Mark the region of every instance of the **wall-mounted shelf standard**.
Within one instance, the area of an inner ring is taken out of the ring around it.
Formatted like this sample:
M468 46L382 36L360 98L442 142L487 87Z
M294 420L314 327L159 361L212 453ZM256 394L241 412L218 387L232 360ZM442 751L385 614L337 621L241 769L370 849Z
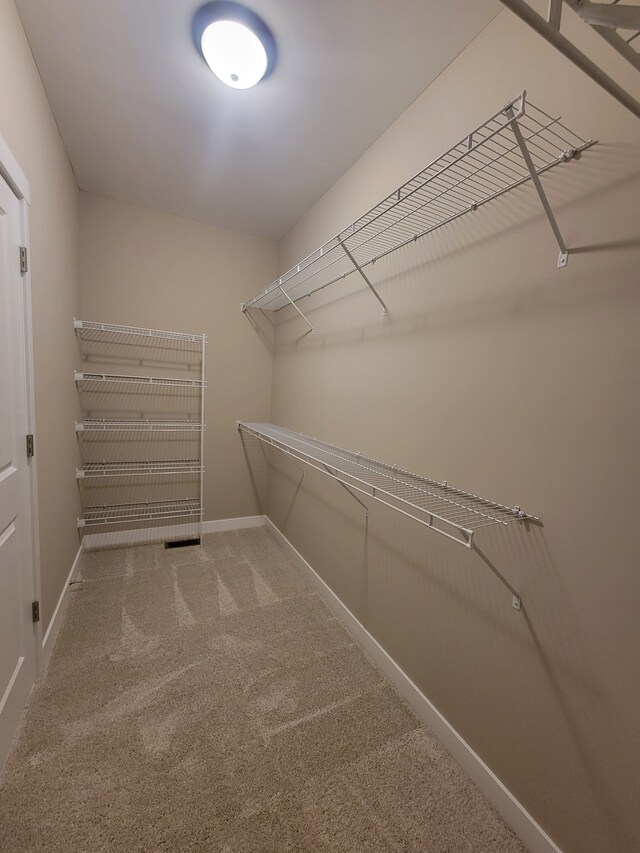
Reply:
M315 439L271 424L237 422L238 429L281 451L287 455L333 478L343 485L387 506L468 548L472 548L474 534L479 528L495 524L507 525L511 522L524 520L537 521L536 517L523 512L519 507L508 507L455 488L446 483L432 480Z
M188 538L202 535L204 475L203 452L204 448L205 336L78 320L73 321L82 359L99 362L92 371L76 371L74 377L85 416L74 424L83 461L75 474L84 508L77 522L79 530L107 527L106 535L99 533L91 535L91 543L139 541L140 528L154 528L150 532L142 531L148 540L176 535ZM113 362L138 370L144 364L144 374L101 372ZM175 519L168 530L161 522Z
M293 304L313 331L313 327L295 303L357 271L382 305L386 309L364 270L377 261L528 181L533 182L560 250L558 267L566 267L568 251L546 196L539 176L556 166L570 160L594 143L583 139L556 119L527 101L524 91L394 192L243 305L243 311L253 308L274 312Z

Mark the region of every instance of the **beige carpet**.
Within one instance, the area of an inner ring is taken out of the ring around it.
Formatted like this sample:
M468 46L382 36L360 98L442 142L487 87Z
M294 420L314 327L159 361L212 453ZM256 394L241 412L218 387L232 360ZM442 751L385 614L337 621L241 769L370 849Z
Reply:
M204 547L167 550L158 545L88 553L82 560L81 583L73 586L66 617L48 671L32 694L20 737L7 764L0 788L0 850L15 853L39 850L58 853L98 853L102 851L215 851L221 853L396 851L495 851L515 853L522 845L304 582L264 528L204 537Z

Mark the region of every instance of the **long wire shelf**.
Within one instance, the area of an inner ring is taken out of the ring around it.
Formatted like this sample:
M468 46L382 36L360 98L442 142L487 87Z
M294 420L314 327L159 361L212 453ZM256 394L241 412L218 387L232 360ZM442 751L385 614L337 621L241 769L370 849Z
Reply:
M187 420L164 420L142 419L135 420L97 419L86 419L76 422L75 427L77 433L86 432L120 432L124 431L129 432L203 432L206 426L199 421Z
M76 479L105 478L129 476L200 475L204 470L199 459L189 459L187 460L177 460L155 461L85 463L82 467L76 470Z
M128 388L133 388L137 394L143 389L147 390L159 387L169 387L189 391L201 391L203 384L202 380L182 379L177 379L169 377L162 377L80 372L76 371L74 375L75 381L86 389L106 383L119 386L123 389Z
M255 308L274 312L293 304L313 329L295 303L357 271L387 312L386 307L364 271L370 265L523 184L533 181L560 249L559 267L566 266L568 252L544 192L539 176L558 165L567 162L595 143L584 139L553 117L526 99L526 92L522 92L482 124L362 216L302 260L242 306L243 311Z
M106 343L123 344L134 343L149 344L155 347L175 344L186 345L193 344L189 349L201 349L205 336L201 334L191 334L113 324L79 320L74 319L74 326L78 339L88 341L102 341Z
M183 500L171 500L87 507L77 522L78 528L153 520L189 517L201 517L201 505L198 499L185 499Z
M524 512L518 507L509 507L453 487L446 482L437 481L335 446L272 424L239 422L238 429L281 451L287 455L333 478L349 489L354 490L391 508L464 546L472 548L475 531L485 526L525 520L538 521L536 517Z

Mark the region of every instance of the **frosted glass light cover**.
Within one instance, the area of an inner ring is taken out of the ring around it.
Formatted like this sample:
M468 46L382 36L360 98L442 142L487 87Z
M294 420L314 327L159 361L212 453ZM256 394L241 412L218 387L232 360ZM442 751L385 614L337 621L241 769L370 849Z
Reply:
M202 52L207 63L215 75L225 84L236 89L247 89L257 84L266 73L268 66L268 58L266 50L259 38L247 27L237 22L220 20L213 22L204 30L201 42Z

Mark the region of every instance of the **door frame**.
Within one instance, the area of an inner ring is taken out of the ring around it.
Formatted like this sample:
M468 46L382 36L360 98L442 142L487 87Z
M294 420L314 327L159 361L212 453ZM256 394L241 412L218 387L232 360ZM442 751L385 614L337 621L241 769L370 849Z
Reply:
M27 432L35 435L37 451L37 442L35 418L35 392L33 346L32 307L29 219L31 195L29 182L4 139L0 133L0 174L18 199L20 208L20 220L19 224L21 245L27 249L27 270L22 275L22 291L25 356L26 401L27 405ZM27 524L32 556L33 582L33 600L41 601L40 549L37 480L37 456L35 455L28 460L29 501ZM44 661L42 650L42 622L36 622L34 626L33 638L34 670L36 678L41 673Z

